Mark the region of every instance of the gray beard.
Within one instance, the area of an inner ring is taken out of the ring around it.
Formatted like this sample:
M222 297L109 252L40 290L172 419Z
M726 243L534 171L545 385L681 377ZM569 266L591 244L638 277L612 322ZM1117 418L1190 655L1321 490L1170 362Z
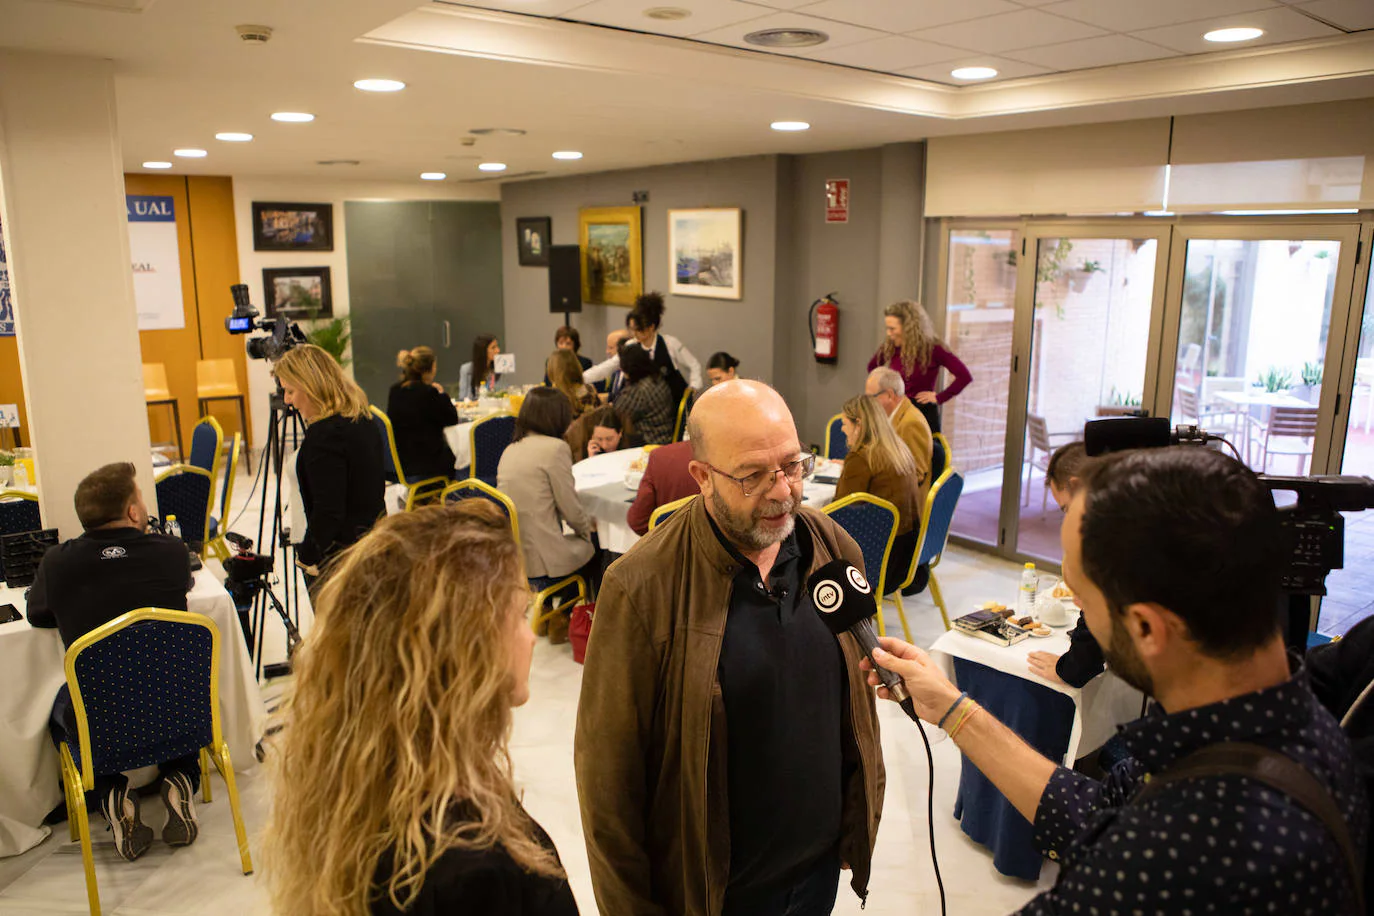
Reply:
M793 497L783 501L768 500L756 507L746 519L737 515L720 495L719 490L714 490L711 497L717 523L725 535L734 543L748 550L761 550L781 542L791 535L795 527L795 520L801 501ZM785 525L777 529L764 529L758 526L758 522L763 516L776 514L780 510L788 513L789 517Z

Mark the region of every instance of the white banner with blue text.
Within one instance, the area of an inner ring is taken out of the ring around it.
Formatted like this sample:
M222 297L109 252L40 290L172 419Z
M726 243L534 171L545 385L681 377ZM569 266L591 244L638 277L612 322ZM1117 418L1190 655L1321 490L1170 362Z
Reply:
M126 195L130 247L139 330L178 329L185 327L177 229L172 196Z

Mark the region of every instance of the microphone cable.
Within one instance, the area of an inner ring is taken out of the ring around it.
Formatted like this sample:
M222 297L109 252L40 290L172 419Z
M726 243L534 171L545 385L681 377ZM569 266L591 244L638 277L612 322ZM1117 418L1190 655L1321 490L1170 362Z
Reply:
M941 916L946 916L946 897L939 866L934 833L933 813L934 773L932 749L923 724L915 711L913 698L908 696L898 703L908 717L916 723L923 742L928 765L927 822L931 857L940 897L940 908Z

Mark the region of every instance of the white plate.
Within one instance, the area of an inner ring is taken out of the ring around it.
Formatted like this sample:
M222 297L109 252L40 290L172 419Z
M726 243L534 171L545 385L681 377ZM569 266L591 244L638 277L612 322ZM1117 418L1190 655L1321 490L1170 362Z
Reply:
M644 473L643 471L636 471L630 470L623 479L624 486L629 490L637 492Z

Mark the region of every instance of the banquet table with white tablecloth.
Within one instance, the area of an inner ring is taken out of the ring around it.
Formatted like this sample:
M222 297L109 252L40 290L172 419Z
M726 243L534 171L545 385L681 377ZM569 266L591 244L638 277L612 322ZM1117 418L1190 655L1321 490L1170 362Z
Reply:
M58 629L33 628L25 619L0 626L0 669L6 673L6 688L0 695L0 826L0 856L17 855L40 843L50 830L42 825L44 817L63 801L58 756L47 728L53 701L64 680L64 649ZM236 771L246 771L256 765L255 748L263 733L268 718L232 599L208 569L195 573L194 586L188 597L188 610L209 617L219 631L220 654L219 693L223 733ZM0 587L0 604L14 604L21 614L26 613L25 590Z

